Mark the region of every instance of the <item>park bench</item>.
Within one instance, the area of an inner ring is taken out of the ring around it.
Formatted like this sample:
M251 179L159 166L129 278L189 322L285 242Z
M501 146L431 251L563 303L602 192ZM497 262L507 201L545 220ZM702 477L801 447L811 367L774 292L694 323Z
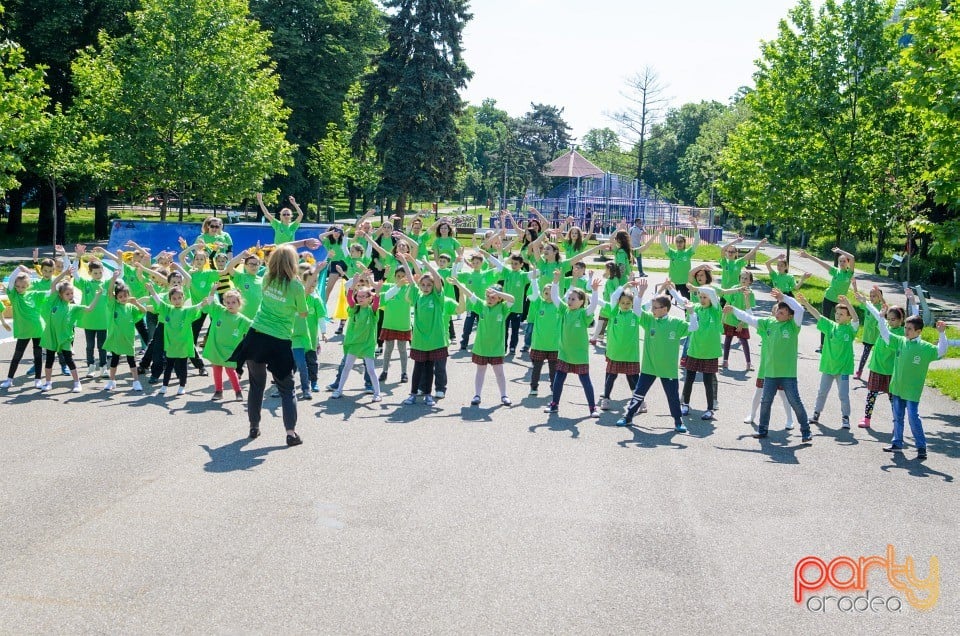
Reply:
M758 246L760 242L757 240L744 240L736 245L738 252L738 257L742 257L744 256ZM747 261L747 269L756 269L756 256L754 256L754 262Z
M901 254L894 254L889 262L881 264L879 268L887 270L887 276L892 278L899 277L900 271L905 258L905 256Z
M950 313L950 310L943 306L931 301L930 292L918 285L913 289L920 305L920 315L926 325L933 325L936 321L945 317Z
M597 255L596 260L601 261L607 261L611 259L606 254L606 246L609 242L612 235L601 232L595 232L592 236L602 246Z

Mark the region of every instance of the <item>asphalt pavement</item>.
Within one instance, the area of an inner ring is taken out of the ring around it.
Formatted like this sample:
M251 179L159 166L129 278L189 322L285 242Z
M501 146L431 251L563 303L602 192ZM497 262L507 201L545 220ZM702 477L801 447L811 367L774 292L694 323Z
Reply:
M840 430L839 400L832 394L811 445L801 445L799 428L785 432L782 408L775 402L769 439L753 440L754 427L743 422L755 385L738 348L720 379L720 408L714 421L702 421L703 387L695 387L686 434L675 434L659 384L649 392L649 411L627 429L613 425L629 394L623 378L614 388L614 410L592 421L577 380L568 380L558 417L540 412L548 398L527 398L527 359L507 360L510 407L502 407L490 373L478 408L472 406L474 367L465 353L455 353L449 363L450 389L436 407L399 405L407 394L395 359L382 403L372 403L354 372L340 401L323 392L298 405L303 446L286 448L277 400L268 400L261 438L249 441L243 404L211 401L211 380L191 373L185 397L130 394L128 381L108 394L92 379L75 395L67 378L58 378L53 391L40 395L21 369L16 386L0 394L0 417L5 438L0 450L0 631L7 633L751 633L954 633L960 621L960 542L956 541L960 504L955 478L960 471L960 408L928 387L920 405L931 453L927 461L882 452L891 431L889 402L879 399L871 430L857 429L866 393L863 383L852 381L853 430ZM931 556L939 561L939 600L930 611L917 611L878 568L866 576L871 597L884 596L881 611L844 610L847 602L833 600L823 612L811 598L863 595L826 588L794 602L794 568L800 559L884 556L893 545L897 562L912 556L918 577L927 575ZM818 379L815 328L807 321L799 355L801 394L811 412ZM332 341L321 353L321 382L331 382L341 349ZM594 386L602 387L604 357L598 349L591 362ZM0 344L0 369L6 370L14 346ZM761 309L770 309L770 296L758 293Z

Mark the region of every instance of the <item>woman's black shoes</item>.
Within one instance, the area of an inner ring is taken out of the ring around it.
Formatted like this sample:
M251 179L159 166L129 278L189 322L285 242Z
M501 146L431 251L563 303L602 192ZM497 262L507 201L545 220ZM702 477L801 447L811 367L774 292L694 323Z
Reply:
M286 442L288 446L295 446L300 445L304 442L301 437L295 433L292 435L287 435Z
M249 433L249 437L250 439L254 439L260 436L260 431L259 427L251 426L250 429Z

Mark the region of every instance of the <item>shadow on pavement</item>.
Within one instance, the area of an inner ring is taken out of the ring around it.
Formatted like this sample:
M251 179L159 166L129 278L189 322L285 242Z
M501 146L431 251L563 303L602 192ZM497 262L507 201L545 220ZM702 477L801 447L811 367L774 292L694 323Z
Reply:
M265 462L265 456L271 452L287 448L287 445L255 448L250 450L243 450L245 446L254 440L244 438L216 448L212 448L204 444L200 446L208 453L210 459L204 466L204 472L220 473L251 469Z
M942 478L944 482L951 483L954 479L953 475L934 470L912 456L908 456L903 453L885 453L883 454L891 459L892 463L881 466L881 470L888 472L895 469L903 470L913 477L930 477L934 476Z

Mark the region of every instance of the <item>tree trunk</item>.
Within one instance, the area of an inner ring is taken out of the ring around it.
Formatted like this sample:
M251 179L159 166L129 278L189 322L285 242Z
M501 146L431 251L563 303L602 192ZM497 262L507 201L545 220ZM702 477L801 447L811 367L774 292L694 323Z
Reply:
M884 227L877 230L876 253L875 251L874 265L875 275L881 275L880 266L885 247L885 244L888 232L887 228Z
M95 240L103 240L109 238L110 226L108 215L109 194L104 190L99 190L94 200L95 210L95 221L94 234Z
M351 179L347 184L348 202L348 216L355 216L356 209L356 205L358 197L357 189Z
M36 240L38 245L51 245L54 241L54 226L55 202L52 191L46 183L42 183L38 189L39 195L39 215L38 219Z
M404 215L406 207L407 197L408 196L406 192L401 192L397 199L396 203L396 207L395 214L401 217Z
M6 234L12 236L18 236L22 229L23 186L7 192L7 200L10 206L10 210L6 225Z
M160 210L160 221L165 223L167 214L167 207L169 191L164 189L161 195Z

